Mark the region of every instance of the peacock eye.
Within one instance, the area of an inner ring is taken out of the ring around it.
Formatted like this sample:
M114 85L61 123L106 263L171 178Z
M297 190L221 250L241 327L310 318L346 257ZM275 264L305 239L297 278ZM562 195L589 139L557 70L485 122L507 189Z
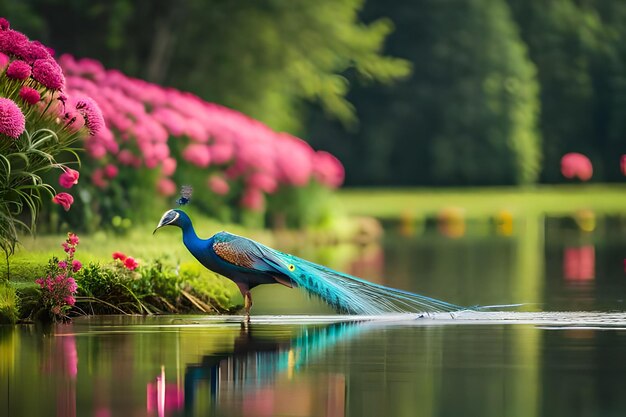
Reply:
M295 266L293 264L289 264L288 268L290 271L294 271L295 270Z

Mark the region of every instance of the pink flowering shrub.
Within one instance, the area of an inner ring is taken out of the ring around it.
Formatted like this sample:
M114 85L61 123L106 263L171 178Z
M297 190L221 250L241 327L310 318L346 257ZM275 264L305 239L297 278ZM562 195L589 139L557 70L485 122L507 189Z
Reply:
M50 177L50 172L58 170L61 175L59 182L62 187L69 188L78 183L78 172L67 167L71 163L77 163L70 151L75 142L85 136L94 135L103 129L104 121L98 105L88 96L68 94L62 69L54 58L52 50L37 41L32 41L24 34L11 28L8 20L0 17L0 103L0 154L3 162L0 166L0 188L13 191L2 194L0 201L0 247L9 256L16 247L18 228L32 229L43 202L57 211L49 202L56 203L67 211L73 203L73 196L68 193L56 193L54 185L57 179ZM56 160L62 155L65 160Z
M117 70L107 69L98 61L91 59L76 59L69 55L62 55L59 62L66 76L66 91L73 95L85 94L91 97L103 112L105 125L84 142L89 160L86 164L94 198L109 200L100 206L115 207L117 211L111 215L130 215L126 207L153 203L139 199L132 201L133 189L151 189L154 194L175 201L175 194L182 184L192 184L195 189L194 204L198 204L206 211L216 214L226 207L237 212L253 211L262 213L267 207L280 207L266 204L274 196L295 188L308 189L312 183L327 188L337 188L343 181L344 171L340 162L329 153L312 149L306 142L289 134L276 132L264 124L232 109L204 101L193 94L159 86L142 80L129 77ZM107 177L104 167L116 167L115 175ZM116 200L121 194L128 197ZM231 220L238 220L236 213Z
M82 269L82 263L74 258L79 241L78 236L72 233L68 233L68 238L61 244L66 254L65 259L61 260L55 257L50 260L46 270L46 276L34 281L40 286L41 292L41 305L54 321L64 321L68 319L67 314L76 301L75 297L78 287L74 275Z

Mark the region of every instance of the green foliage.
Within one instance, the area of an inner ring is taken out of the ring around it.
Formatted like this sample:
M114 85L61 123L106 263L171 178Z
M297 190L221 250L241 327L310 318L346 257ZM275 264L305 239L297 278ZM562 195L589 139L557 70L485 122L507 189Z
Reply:
M237 109L278 129L295 132L301 128L303 101L320 103L326 112L346 124L353 124L356 119L353 106L345 99L351 83L344 75L347 69L355 71L361 80L387 83L410 74L410 65L406 60L381 55L383 41L394 28L390 20L382 18L367 24L360 21L359 13L363 6L364 0L310 0L236 2L225 0L202 0L134 2L129 0L84 3L80 2L64 3L46 0L29 0L11 15L12 23L42 37L51 36L50 43L61 50L96 58L129 74L155 82L195 92L202 97ZM26 15L22 9L29 9L34 17ZM45 23L35 16L46 16Z
M16 289L8 283L0 283L0 324L15 323L19 317L19 299L16 293Z
M68 229L75 230L81 230L91 233L104 229L111 230L118 234L124 235L129 232L134 221L140 221L147 218L158 217L167 207L160 198L155 198L155 184L159 175L156 169L128 169L120 170L120 174L103 190L87 183L93 167L84 166L81 170L81 180L85 177L85 182L75 186L75 201L70 211L59 214L55 206L48 204L44 207L42 222L50 226L48 232L57 232Z
M115 313L142 314L187 312L189 311L220 312L228 311L232 306L228 293L224 288L224 284L216 275L209 279L199 271L192 268L176 268L159 260L155 260L139 267L136 271L127 270L119 261L112 266L91 263L82 269L77 277L78 291L77 303L87 314L100 313Z
M227 280L208 270L198 263L194 262L192 263L183 263L180 267L180 275L186 289L197 295L201 300L212 300L213 304L221 311L230 311L234 308L238 308L233 299L238 297L240 298L239 290Z
M64 165L56 161L56 156L63 153L74 153L69 147L79 136L71 134L63 134L59 136L53 131L46 128L40 128L31 134L27 130L16 140L2 140L0 147L0 247L5 253L7 257L13 254L18 240L18 230L22 228L28 231L33 230L42 201L45 196L54 197L54 188L43 179L42 175L54 168L62 169Z
M331 197L332 191L326 187L312 181L307 186L298 188L292 187L287 187L280 190L275 194L268 197L268 211L272 217L268 222L272 225L279 228L284 227L299 228L323 226L333 212L337 211L333 206L333 201Z

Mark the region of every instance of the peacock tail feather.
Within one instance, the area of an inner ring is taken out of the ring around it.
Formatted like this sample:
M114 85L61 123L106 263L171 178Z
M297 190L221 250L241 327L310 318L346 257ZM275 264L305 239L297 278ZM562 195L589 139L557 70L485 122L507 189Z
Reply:
M264 252L268 250L271 254L270 258L279 258L283 263L284 269L282 273L288 276L295 284L299 288L310 294L318 297L336 309L350 314L369 315L375 315L389 313L429 313L462 311L469 309L456 305L432 298L409 292L369 282L359 278L333 270L290 254L286 254L259 244Z

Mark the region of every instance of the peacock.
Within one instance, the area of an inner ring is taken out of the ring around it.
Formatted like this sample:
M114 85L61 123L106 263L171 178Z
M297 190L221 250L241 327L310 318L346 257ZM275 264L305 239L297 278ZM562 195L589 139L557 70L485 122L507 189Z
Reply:
M421 313L454 312L469 309L460 306L425 296L369 282L353 276L339 272L296 256L281 252L250 239L223 231L219 232L207 239L200 239L195 231L190 217L181 209L172 209L164 213L154 232L165 226L176 226L182 229L183 243L194 257L205 267L233 281L238 287L244 299L246 321L250 321L250 309L252 305L251 289L262 284L280 284L292 288L299 288L314 296L318 297L340 312L361 315L378 315L388 313Z

